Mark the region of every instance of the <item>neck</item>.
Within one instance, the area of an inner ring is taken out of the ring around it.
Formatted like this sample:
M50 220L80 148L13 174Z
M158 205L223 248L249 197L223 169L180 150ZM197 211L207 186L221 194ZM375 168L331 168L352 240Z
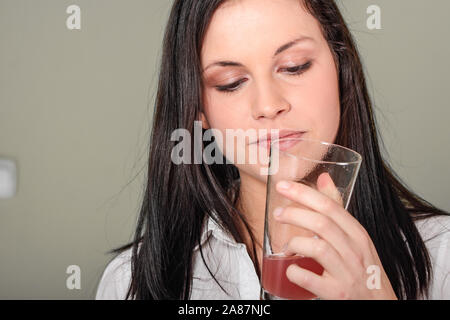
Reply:
M264 222L265 207L266 195L266 183L256 179L253 177L246 174L241 174L240 194L238 202L239 208L245 216L251 227L256 228L262 223Z
M266 191L266 183L247 174L240 172L240 192L237 206L244 216L254 237L258 261L260 268L262 265L262 249L264 226L265 211ZM252 241L249 234L245 232L244 240L251 257L253 255L251 251L253 247Z

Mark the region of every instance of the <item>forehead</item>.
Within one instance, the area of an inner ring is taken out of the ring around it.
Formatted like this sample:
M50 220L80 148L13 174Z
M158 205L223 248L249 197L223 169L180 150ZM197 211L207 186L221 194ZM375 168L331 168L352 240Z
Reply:
M214 14L208 27L202 46L202 63L205 64L225 54L229 58L245 58L245 56L259 54L272 56L274 50L282 44L302 36L310 36L319 42L322 38L319 25L315 18L305 11L300 0L229 0L220 6Z

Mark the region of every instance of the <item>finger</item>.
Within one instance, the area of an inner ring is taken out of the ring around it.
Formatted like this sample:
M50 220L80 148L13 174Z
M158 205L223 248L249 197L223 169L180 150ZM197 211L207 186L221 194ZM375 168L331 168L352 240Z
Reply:
M332 219L349 235L351 235L358 239L364 237L364 230L358 221L341 206L332 199L331 199L326 195L304 184L287 181L281 181L277 183L276 188L278 192L291 200L302 204L313 210L323 214Z
M328 172L322 172L324 173L320 174L317 180L317 184L318 190L331 198L338 203L343 207L344 207L343 199L341 194L335 185L331 177Z
M286 223L303 228L307 229L318 235L332 246L342 258L351 270L359 266L359 259L357 254L358 250L356 244L352 242L348 236L333 220L326 216L316 212L306 209L291 207L287 207L283 209L274 211L275 220L281 223Z
M327 241L310 237L294 237L289 242L285 251L285 255L291 255L298 254L312 258L318 262L328 273L337 278L346 279L350 279L350 274L346 266L338 252Z
M325 299L331 296L329 292L331 288L330 282L330 278L320 276L308 270L302 268L295 264L291 264L286 270L286 275L288 279L292 282L314 294L321 299Z

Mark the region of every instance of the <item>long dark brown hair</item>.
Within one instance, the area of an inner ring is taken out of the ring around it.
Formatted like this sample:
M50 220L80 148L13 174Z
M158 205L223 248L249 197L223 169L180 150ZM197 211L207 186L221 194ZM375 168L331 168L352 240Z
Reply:
M186 164L176 165L171 160L171 151L176 142L171 141L171 134L175 129L184 128L190 131L193 138L194 121L198 120L202 107L201 47L207 27L215 10L227 0L174 0L165 32L150 145L146 188L133 242L110 252L117 253L132 247L132 277L127 299L188 299L191 291L193 248L199 244L203 223L213 210L217 213L217 222L232 235L237 242L243 242L244 234L249 234L254 244L254 237L244 216L236 207L239 193L239 173L236 167L230 164ZM341 113L340 126L335 143L353 149L362 155L363 160L348 209L369 233L398 299L415 299L427 293L432 273L430 258L424 243L413 221L447 213L435 207L408 189L381 156L376 125L360 59L352 37L334 1L330 0L299 0L306 10L317 19L338 67ZM249 250L259 276L255 245Z

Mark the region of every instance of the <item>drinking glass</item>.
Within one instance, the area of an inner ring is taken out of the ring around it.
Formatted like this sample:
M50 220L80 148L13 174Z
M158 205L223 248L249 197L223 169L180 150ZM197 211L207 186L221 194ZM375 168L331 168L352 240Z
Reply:
M360 154L348 148L330 143L301 137L297 138L287 138L274 139L270 145L270 152L268 172L264 228L262 277L261 284L261 299L266 300L290 299L297 300L319 299L314 294L289 281L286 275L286 270L288 266L294 263L303 268L311 271L319 275L323 274L323 267L313 259L298 254L286 256L283 252L288 242L295 236L317 237L312 231L297 227L290 224L277 222L273 216L273 211L277 208L294 207L306 209L310 209L299 203L288 199L276 191L275 186L280 181L292 181L304 184L317 190L317 178L324 173L328 173L337 189L339 194L337 199L346 210L347 208L360 167L362 159Z

